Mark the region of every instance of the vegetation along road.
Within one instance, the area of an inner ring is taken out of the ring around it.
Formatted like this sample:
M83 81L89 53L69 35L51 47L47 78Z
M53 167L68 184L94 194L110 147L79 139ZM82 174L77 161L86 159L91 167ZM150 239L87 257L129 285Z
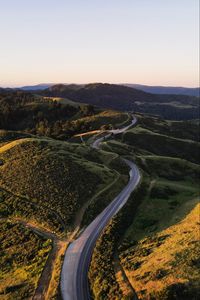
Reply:
M129 182L112 202L105 208L74 242L70 244L66 252L63 265L61 276L61 288L62 296L64 300L81 300L90 299L90 294L88 282L88 271L91 258L95 243L102 231L111 219L122 207L125 204L133 190L135 189L140 180L140 174L138 169L136 165L132 162L128 160L124 159L125 163L130 167L129 178ZM137 121L135 117L133 117L131 124L123 128L119 129L111 130L107 135L96 140L91 146L98 149L101 142L105 139L111 136L111 134L116 134L121 133L125 131L130 127L134 125Z

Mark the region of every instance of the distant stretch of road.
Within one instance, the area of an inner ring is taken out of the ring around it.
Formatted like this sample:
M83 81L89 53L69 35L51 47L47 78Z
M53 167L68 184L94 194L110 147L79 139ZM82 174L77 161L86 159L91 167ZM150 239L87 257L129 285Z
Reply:
M115 135L121 133L125 132L127 130L131 127L136 124L137 120L138 119L134 116L131 117L133 117L131 123L125 127L118 129L114 129L107 131L108 133L107 135L102 137L95 140L91 146L92 147L98 149L101 142L108 138L113 134Z
M90 296L88 280L88 272L89 266L91 259L92 253L96 242L102 231L106 226L113 216L121 209L128 199L130 195L140 181L140 174L138 169L136 165L132 162L128 160L124 159L125 163L130 167L129 177L130 176L128 183L113 201L107 206L83 232L78 239L71 243L67 249L65 256L61 276L61 291L63 300L86 300L90 299ZM100 142L107 138L112 134L116 134L121 133L125 131L136 123L136 118L134 117L131 124L121 129L111 130L105 137L97 139L91 146L98 149Z

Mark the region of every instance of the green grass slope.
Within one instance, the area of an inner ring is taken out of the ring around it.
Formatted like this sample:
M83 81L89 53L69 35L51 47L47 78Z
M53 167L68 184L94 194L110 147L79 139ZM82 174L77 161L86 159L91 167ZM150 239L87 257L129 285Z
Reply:
M0 276L0 299L9 300L31 299L34 293L37 283L47 259L52 246L51 245L51 241L44 238L40 237L31 230L18 223L0 219L0 253L1 251L0 260L1 267Z
M145 163L149 173L145 177L148 182L149 188L140 206L132 224L126 234L126 240L138 240L146 236L164 229L178 222L184 218L195 205L198 201L199 193L199 186L200 166L178 159L158 157L144 159L140 165L141 169Z
M26 138L13 141L5 145L0 148L0 159L1 163L0 170L0 184L2 191L2 195L4 208L2 212L3 216L11 214L28 214L26 216L35 218L40 222L47 222L48 227L62 231L67 227L72 225L75 215L84 203L106 184L114 180L114 174L109 168L105 168L99 163L90 161L84 157L90 149L84 146L54 141L49 139Z
M146 129L148 129L160 134L169 135L172 137L184 139L193 140L198 142L199 140L199 124L198 120L182 121L172 121L166 120L156 117L145 115L145 119L142 115L138 114L137 116L138 120L138 124L142 127Z
M137 127L130 130L123 135L122 141L128 144L140 149L140 150L144 150L157 155L169 156L182 158L186 159L190 161L199 163L200 159L199 157L200 149L200 144L191 140L176 138L170 136L167 131L165 135L137 126Z

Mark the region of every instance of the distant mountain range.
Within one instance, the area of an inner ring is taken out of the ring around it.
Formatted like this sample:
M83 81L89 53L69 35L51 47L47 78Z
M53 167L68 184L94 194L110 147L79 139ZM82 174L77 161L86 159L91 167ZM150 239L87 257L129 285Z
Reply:
M52 86L44 90L36 92L44 96L66 98L78 102L86 103L100 107L124 111L134 111L159 115L167 119L195 119L199 117L199 99L194 96L181 95L163 94L153 94L145 92L144 91L122 85L111 84L95 83L96 84L78 85L73 84L69 85L60 84Z
M56 85L52 83L43 83L45 84L40 84L28 86L24 86L19 88L20 89L26 91L43 90L49 88L51 86Z
M200 92L200 88L199 87L193 88L181 87L161 86L152 86L137 84L131 84L127 83L125 84L121 84L121 85L141 90L148 93L159 94L171 94L182 95L195 96L199 97ZM43 90L58 84L50 83L45 83L43 84L34 85L28 86L24 86L19 89L21 89L25 91L28 91ZM70 85L71 87L71 84L68 84L64 83L64 85ZM83 87L85 85L75 85L77 86L81 86Z
M76 84L42 84L34 86L24 87L21 90L35 94L48 97L55 97L66 98L78 103L84 103L103 108L107 108L124 111L132 111L151 114L160 116L166 119L177 120L182 120L199 119L199 98L195 96L179 94L173 94L169 93L163 94L146 92L129 86L116 84L98 83L91 84L82 85ZM0 93L5 93L10 91L10 89L0 89ZM14 91L20 90L21 89L14 89Z
M146 92L156 94L178 94L182 95L195 96L199 97L200 93L200 89L199 87L193 88L179 87L161 86L152 86L136 84L123 84L123 85L134 88L139 89Z

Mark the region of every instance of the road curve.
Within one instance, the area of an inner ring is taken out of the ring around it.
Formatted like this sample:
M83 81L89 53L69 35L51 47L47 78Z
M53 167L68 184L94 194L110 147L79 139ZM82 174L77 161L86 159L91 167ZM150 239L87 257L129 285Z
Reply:
M63 300L86 300L90 299L90 294L88 280L88 272L89 266L91 259L92 253L96 242L102 231L114 215L121 209L128 199L130 195L140 181L140 174L138 169L136 165L132 162L128 160L124 159L125 163L130 167L129 178L129 182L118 195L93 221L84 231L79 238L69 245L66 252L62 269L61 276L61 292ZM104 138L100 138L93 143L92 147L97 148L99 147L100 142L109 137L112 133L115 134L123 132L136 123L136 118L134 117L131 124L121 129L114 132L109 132Z
M95 140L91 146L93 148L94 148L98 149L101 142L108 138L113 134L114 135L125 132L127 130L131 127L136 124L137 120L137 119L133 114L132 116L132 120L130 124L125 127L118 129L114 129L106 131L109 133L107 135L102 137Z

